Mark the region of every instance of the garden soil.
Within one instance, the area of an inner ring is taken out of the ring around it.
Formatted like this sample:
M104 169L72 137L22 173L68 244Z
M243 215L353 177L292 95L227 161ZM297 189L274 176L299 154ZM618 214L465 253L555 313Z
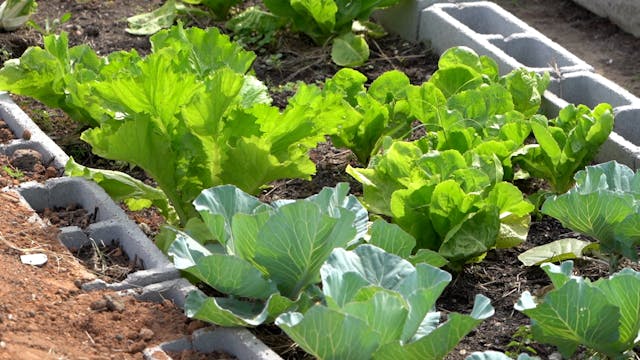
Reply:
M0 359L32 359L55 358L83 359L112 358L119 359L140 358L141 346L179 336L191 330L184 317L169 301L162 304L141 304L129 298L118 301L125 306L123 312L92 310L92 304L105 302L106 293L84 293L76 288L76 281L93 277L55 238L55 232L27 221L31 214L20 206L11 195L2 194L0 198L0 332ZM515 249L491 252L481 264L469 266L456 275L436 306L445 315L452 312L470 312L475 294L481 293L492 299L497 313L474 331L449 355L449 359L462 359L473 351L496 350L517 352L534 350L545 359L553 352L552 348L526 342L526 332L513 336L528 320L512 308L522 291L528 290L542 295L550 283L540 269L522 267L516 256L526 249L560 238L576 235L548 218L534 219L528 243ZM615 26L566 0L495 0L500 4L595 67L597 71L640 96L640 40L621 31ZM71 11L73 17L60 28L69 32L72 44L87 43L102 54L133 48L145 55L150 49L147 38L125 34L126 17L157 7L162 1L137 1L134 6L128 1L47 0L39 2L39 12L33 17L36 23L43 24ZM310 82L323 81L338 69L331 65L326 52L315 48L303 37L287 36L270 48L261 51L259 59L254 66L257 76L270 86L277 105L284 106L291 91L284 83L300 80ZM389 37L372 43L372 61L360 69L372 80L384 71L396 68L407 72L415 85L426 80L435 67L436 57L426 49ZM275 183L261 195L264 200L305 197L339 181L350 181L343 169L349 164L357 166L352 155L326 143L311 152L319 173L312 181L286 180ZM102 160L87 155L89 149L78 144L77 135L80 131L64 114L23 98L17 98L20 105L69 153L77 157L85 152L83 164L91 166L103 164ZM41 34L31 29L22 29L12 33L0 33L0 62L19 56L28 46L41 44ZM606 265L592 261L577 261L576 268L579 274L593 278L606 275ZM34 249L49 255L49 262L41 268L20 263L19 256ZM139 213L132 217L152 234L161 220L152 213ZM0 176L5 185L22 181L4 170ZM361 189L351 180L352 191L357 194ZM145 179L144 173L134 171L134 176ZM198 25L208 25L200 19Z

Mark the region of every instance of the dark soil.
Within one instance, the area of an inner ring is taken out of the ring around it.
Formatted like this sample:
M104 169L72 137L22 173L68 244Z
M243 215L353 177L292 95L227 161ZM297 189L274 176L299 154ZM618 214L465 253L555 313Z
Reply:
M6 123L2 120L0 120L0 143L6 143L15 138L14 134L13 133Z
M531 247L574 234L548 218L533 222L527 242L517 248L490 252L481 264L470 265L458 273L437 304L438 309L444 313L457 312L470 313L475 294L481 293L492 299L496 314L471 333L447 358L462 359L471 352L484 350L519 351L508 345L522 326L530 322L512 307L524 290L542 295L550 281L538 267L527 268L520 264L516 256ZM497 0L497 2L593 65L601 73L638 94L640 90L640 41L621 31L607 21L597 17L576 6L570 0L535 0L527 1ZM39 3L40 8L33 20L42 24L47 19L58 18L67 11L72 12L72 20L61 28L70 32L71 45L87 43L103 55L118 50L135 49L144 55L150 50L147 38L125 34L126 17L157 7L159 0L136 2L134 6L124 0L102 1L73 1L52 0ZM303 36L287 35L259 52L259 58L254 65L256 75L271 88L275 104L283 108L292 92L286 83L300 81L311 83L322 82L338 70L329 60L327 49L316 48ZM319 173L310 181L284 180L276 182L260 196L266 201L284 198L303 198L318 192L324 186L334 186L337 182L348 181L355 194L361 194L361 186L344 173L346 165L359 166L350 153L325 143L310 152ZM435 69L436 57L424 47L404 42L394 36L370 42L372 53L370 62L359 69L371 80L388 70L399 69L408 74L415 85L425 81ZM126 165L105 161L90 154L89 148L77 139L82 129L60 111L49 109L24 97L16 99L43 129L71 155L84 165L130 171ZM19 56L29 45L41 45L41 36L33 30L23 29L13 33L0 33L0 61ZM301 359L307 356L275 327L265 326L255 330L261 339L288 359ZM607 266L596 261L576 261L576 273L593 278L607 275ZM156 225L162 221L150 213L133 215L141 227L148 226L150 235L158 230L146 224L145 217L151 217ZM547 358L555 349L532 343L531 347L541 358ZM134 170L134 177L146 178L140 170ZM87 219L85 214L78 219Z
M362 185L346 173L345 170L348 165L355 167L363 167L357 161L354 154L348 150L334 148L329 142L319 144L315 149L310 150L310 158L316 165L316 173L311 180L291 179L280 180L273 182L269 188L264 190L259 198L265 202L270 202L281 199L296 199L305 198L315 194L321 191L323 187L334 187L341 182L345 182L349 184L352 194L357 195L362 195Z
M173 360L232 360L237 359L236 357L222 352L200 353L196 351L190 350L186 350L181 352L166 352Z
M110 283L124 280L128 274L144 269L142 261L136 258L131 260L115 240L107 244L101 241L96 242L91 238L91 241L76 250L71 249L72 253L78 258L88 271L94 274L99 278Z
M76 204L71 204L64 208L46 208L41 212L38 213L43 219L48 221L52 225L59 227L73 226L77 226L83 229L95 222L95 217L98 213L96 208L93 213L89 213L86 209L80 207Z
M34 181L42 182L47 179L61 175L60 171L51 166L46 167L41 163L37 163L29 170L23 170L13 164L12 158L5 155L0 154L0 188L11 185L17 185L23 182Z

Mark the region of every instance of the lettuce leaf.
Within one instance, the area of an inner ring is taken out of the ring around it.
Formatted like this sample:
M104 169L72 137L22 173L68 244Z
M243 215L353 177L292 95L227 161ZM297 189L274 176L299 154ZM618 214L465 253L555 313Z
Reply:
M416 249L427 249L436 251L450 262L448 266L455 268L484 254L492 248L516 246L525 240L530 220L529 215L534 208L516 187L501 180L501 165L496 156L483 156L471 151L463 155L456 150L439 151L422 148L420 143L394 141L383 153L373 158L367 169L347 168L347 172L363 184L364 192L363 201L371 211L391 217L393 222L416 238Z
M557 118L549 120L542 116L536 116L532 118L530 124L538 144L528 144L517 154L513 161L533 176L547 180L555 193L560 194L566 192L572 187L574 174L592 161L600 147L608 137L613 128L614 115L611 106L607 104L600 104L592 110L583 105L576 106L570 105L561 110Z
M406 92L410 85L408 77L400 71L390 71L383 74L373 81L368 92L365 87L366 77L359 72L351 69L342 69L324 83L322 96L328 99L339 97L343 99L340 103L344 110L341 116L335 116L327 119L325 132L330 134L333 144L338 147L343 147L351 149L361 163L366 164L372 155L380 148L382 139L386 136L391 136L395 138L403 138L410 135L412 118L408 116L406 109Z

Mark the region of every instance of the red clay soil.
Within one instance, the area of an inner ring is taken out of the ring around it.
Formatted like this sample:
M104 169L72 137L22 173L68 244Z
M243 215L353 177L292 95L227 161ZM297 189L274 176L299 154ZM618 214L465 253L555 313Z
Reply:
M149 346L180 337L187 333L195 324L189 325L181 310L168 300L160 304L139 302L130 297L121 297L114 293L96 292L87 293L78 289L75 283L95 277L83 268L67 249L56 240L57 228L43 227L29 220L34 214L21 205L12 193L0 192L0 359L140 359L142 350ZM20 256L28 253L45 253L49 260L42 268L21 263Z

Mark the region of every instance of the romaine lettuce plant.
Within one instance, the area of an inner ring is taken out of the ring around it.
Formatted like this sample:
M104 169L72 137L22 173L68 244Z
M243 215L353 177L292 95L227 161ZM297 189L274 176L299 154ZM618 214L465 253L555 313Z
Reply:
M482 256L490 249L515 246L525 240L533 206L524 199L522 194L514 185L502 181L502 166L496 156L486 157L470 152L464 155L455 150L436 151L424 146L424 142L409 142L395 141L372 159L367 169L347 168L347 172L363 184L364 190L363 200L370 211L391 217L393 221L417 239L417 249L423 248L437 251L451 262L449 266L456 268L469 261Z
M418 114L439 109L447 101L456 95L460 95L458 99L452 101L448 104L463 113L466 119L484 120L491 116L513 110L517 111L528 117L536 113L540 106L543 92L549 84L550 78L548 74L542 75L522 69L515 70L503 76L499 75L498 65L494 60L486 56L480 56L471 49L463 46L457 46L449 49L442 54L438 62L438 69L427 82L439 90L439 93L430 92L432 95L414 103L411 108ZM487 85L492 86L499 85L499 89L494 88L491 92L479 95L472 92L462 96L465 91L480 89ZM470 102L475 97L483 101ZM435 115L425 116L428 120Z
M264 0L264 4L272 13L289 21L294 31L302 32L309 36L317 45L324 45L329 41L333 41L332 58L336 64L343 66L359 66L369 58L369 48L363 36L354 34L352 30L355 25L366 30L374 26L376 33L380 31L379 27L368 22L369 17L374 10L398 4L399 0L364 0L348 1L320 0Z
M396 138L402 138L410 135L412 117L409 116L406 92L410 85L409 79L404 73L393 70L385 73L372 82L367 91L365 85L367 78L358 71L350 69L342 69L332 78L326 81L323 88L323 96L328 98L338 96L343 99L344 112L339 116L323 119L323 123L327 126L326 130L331 136L332 141L335 146L349 148L362 164L367 164L371 155L375 153L381 145L381 141L384 136L390 136Z
M564 358L571 358L580 345L593 352L594 358L621 359L627 358L638 341L638 335L640 331L640 273L628 268L605 278L592 282L584 278L571 275L573 265L572 261L565 261L559 266L547 263L541 266L552 281L554 289L546 294L543 299L537 299L527 291L523 293L515 308L531 318L533 336L535 340L556 346Z
M616 271L621 258L626 257L635 261L639 260L636 247L640 244L640 176L624 165L613 161L589 167L575 174L575 186L565 194L552 196L545 200L541 212L559 220L566 227L595 239L597 244L571 239L565 239L536 248L530 249L518 257L527 264L539 263L550 259L557 260L580 256L584 250L599 251L608 257L611 273Z
M372 245L362 245L353 250L335 249L321 268L323 300L304 312L287 312L277 317L276 322L299 346L320 359L443 359L467 333L493 314L494 310L488 298L477 294L471 315L450 314L447 322L440 326L440 313L434 309L437 299L451 279L451 274L426 264L413 265L407 261Z
M441 57L438 64L439 68L428 81L420 86L410 86L406 91L410 114L422 123L436 150L454 149L463 153L475 147L475 152L487 155L495 154L503 163L505 180L513 178L513 169L511 158L523 145L531 130L529 118L538 111L541 101L541 95L549 82L549 75L540 75L520 69L500 77L497 65L493 60L485 56L479 56L467 47L455 47L446 51Z
M17 29L27 22L30 16L36 11L37 5L36 0L5 0L0 6L0 29L7 31L13 31Z
M404 138L411 134L413 120L421 121L438 150L454 149L463 152L475 147L478 153L495 154L502 160L510 177L512 153L520 149L531 130L527 119L539 109L541 96L548 83L548 77L523 70L516 70L502 77L498 76L498 66L489 58L479 56L469 48L455 47L444 52L439 62L440 67L427 82L419 86L411 85L407 76L397 71L387 72L372 82L368 91L365 87L366 77L352 69L343 69L325 83L322 96L341 95L348 110L333 119L334 126L330 131L334 145L350 148L364 165L380 147L382 137ZM331 118L325 122L332 124Z
M570 105L561 110L557 118L548 120L543 116L536 116L532 118L530 124L537 143L526 145L517 155L513 161L532 176L547 180L553 192L559 194L566 192L572 187L574 174L592 161L600 147L608 137L613 128L614 116L610 104L601 104L591 110L585 105L574 106Z
M348 185L342 183L335 188L325 188L318 194L304 200L280 201L268 205L230 185L204 190L194 203L208 229L218 243L206 242L202 244L184 233L177 231L177 235L168 252L176 267L227 296L223 297L209 297L198 291L191 292L187 298L185 307L187 316L226 326L254 326L273 319L286 310L304 311L313 304L319 293L316 285L319 281L320 268L335 247L347 247L365 234L368 220L367 212L352 195L348 195Z

